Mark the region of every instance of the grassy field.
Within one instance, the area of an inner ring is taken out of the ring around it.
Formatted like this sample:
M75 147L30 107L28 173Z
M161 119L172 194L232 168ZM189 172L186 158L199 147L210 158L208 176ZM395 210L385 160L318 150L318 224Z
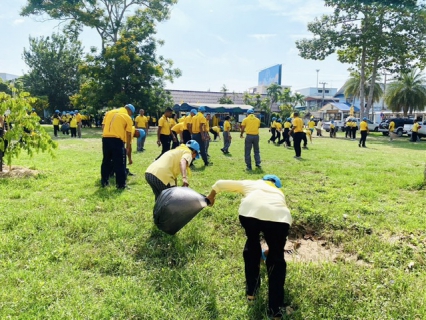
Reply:
M160 152L152 133L148 138L145 153L134 154L134 163L129 169L136 175L128 178L130 189L120 193L113 187L100 189L101 142L99 129L83 129L83 139L60 138L55 160L42 153L31 159L24 156L13 164L40 171L37 178L0 179L0 319L267 319L267 271L262 267L263 284L256 305L248 306L245 301L242 251L245 240L243 229L239 225L237 212L241 196L234 194L220 194L214 207L205 209L174 237L164 234L154 226L152 216L154 197L144 178L144 170ZM358 148L358 142L345 140L340 132L337 139L315 138L308 150L302 152L302 160L293 159L294 151L266 143L269 135L265 128L261 135L262 170L244 171L243 141L235 133L228 157L221 153L222 142L211 143L210 152L214 166L205 168L198 160L189 181L191 188L206 194L217 179L257 179L268 173L276 174L282 179L284 192L294 219L292 238L302 237L307 234L325 238L331 246L341 247L345 256L353 256L356 260L337 259L333 262L288 262L285 301L292 309L286 319L426 319L426 188L424 178L426 155L426 140L413 145L402 137L391 143L386 138L376 133L369 135L366 148Z

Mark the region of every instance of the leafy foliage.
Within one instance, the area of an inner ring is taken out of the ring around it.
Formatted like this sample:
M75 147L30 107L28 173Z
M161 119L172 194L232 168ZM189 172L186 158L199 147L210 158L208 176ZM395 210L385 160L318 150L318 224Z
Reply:
M399 80L390 83L386 92L385 101L391 110L395 112L403 112L405 117L410 112L424 110L424 106L426 105L426 78L418 70L414 70L407 73L402 73Z
M6 163L11 166L13 158L18 158L23 150L30 156L34 156L34 152L47 152L53 156L53 149L57 148L57 145L46 131L40 125L38 116L30 115L28 110L31 110L31 104L35 102L35 98L32 98L28 92L18 92L13 88L14 97L0 91L0 115L7 113L7 123L13 124L12 129L10 126L0 141L0 149L4 154L6 159Z
M321 17L308 24L308 30L315 36L311 39L302 39L295 43L302 57L308 59L322 60L331 54L337 52L339 61L354 64L360 72L360 83L365 84L365 74L367 69L371 70L370 94L368 98L367 112L372 103L375 81L377 70L382 69L392 72L406 71L416 66L424 66L425 48L423 43L426 32L426 26L424 16L424 5L416 5L412 0L392 1L325 0L325 5L334 8L333 14ZM360 85L361 114L363 113L365 96L364 85Z
M80 76L78 70L82 57L82 50L81 43L76 39L65 34L52 34L52 37L29 38L30 44L29 49L24 49L23 57L30 69L29 73L22 78L26 88L33 96L47 96L50 112L56 109L63 110L68 110L70 106L70 102L69 97L78 91L80 84Z

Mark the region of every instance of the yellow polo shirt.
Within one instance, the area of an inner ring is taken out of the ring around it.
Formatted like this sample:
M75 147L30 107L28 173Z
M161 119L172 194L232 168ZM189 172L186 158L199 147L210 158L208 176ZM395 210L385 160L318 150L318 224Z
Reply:
M284 124L284 128L286 129L290 129L291 127L291 122L286 121Z
M360 124L360 131L368 131L368 123L366 121L362 121Z
M297 117L293 119L293 125L294 131L295 133L302 132L303 132L303 122L301 118Z
M208 132L209 132L210 128L209 121L208 122L206 118L205 131Z
M171 128L172 128L176 125L176 121L172 118L169 118L170 129Z
M242 126L244 126L246 134L255 135L259 134L260 120L252 114L249 114L242 122Z
M193 134L197 134L200 133L200 128L202 124L206 125L206 121L207 122L204 116L201 112L198 112L196 116L192 117L192 122L191 120L192 126L192 132Z
M310 129L314 129L315 127L315 122L311 120L308 124L308 128Z
M412 128L412 132L418 132L419 127L419 123L417 122L415 123L414 124Z
M230 121L226 120L225 119L224 126L224 131L230 132L231 130L231 125Z
M184 123L184 130L188 130L188 124L192 122L192 115L188 116L186 116L183 123Z
M220 133L221 130L219 126L213 126L212 129L214 131L217 133Z
M282 130L282 124L278 122L275 124L276 131L277 130L278 131Z
M163 115L159 120L158 126L161 127L160 132L160 134L166 135L170 135L171 133L170 128L170 124L167 117Z
M174 128L170 129L178 134L182 133L184 129L184 123L182 122L179 123L173 126L173 127Z
M107 138L118 138L125 142L126 142L126 133L132 133L133 122L129 115L121 112L116 112L112 111L106 113L104 120L104 126L103 133L102 137Z
M146 116L143 116L139 115L135 118L135 122L136 128L146 129L147 128L148 120Z
M147 173L151 173L164 183L167 187L168 183L172 186L176 185L175 184L175 180L181 173L180 169L180 165L181 159L185 159L187 163L187 167L191 164L192 160L192 151L185 145L183 144L178 147L165 153L158 159L151 164L146 170Z
M60 121L60 119L58 118L53 118L53 122L52 120L53 125L57 125L55 126L59 125Z
M82 121L82 115L81 117L80 113L77 113L76 117L77 123L81 123Z
M292 217L286 204L285 197L281 190L277 188L270 182L262 180L218 180L211 188L217 192L233 192L240 193L244 195L239 208L239 215L264 221L268 221L292 224Z
M178 119L178 123L184 122L184 121L186 117L187 116L182 116L182 117Z
M77 119L75 116L71 118L70 124L70 128L77 128Z
M270 128L276 128L276 121L274 121L276 120L272 121Z
M389 125L389 131L392 132L394 131L395 127L395 122L393 121L391 121Z

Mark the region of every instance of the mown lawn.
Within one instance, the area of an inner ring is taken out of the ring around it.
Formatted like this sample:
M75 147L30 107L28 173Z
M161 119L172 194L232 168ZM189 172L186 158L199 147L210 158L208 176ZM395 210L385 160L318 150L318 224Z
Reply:
M151 133L147 141L146 152L134 155L134 163L129 169L136 175L128 179L131 189L120 193L113 187L100 189L101 142L99 129L83 129L83 139L60 138L55 160L42 153L29 160L25 155L13 164L39 170L38 178L0 179L0 318L39 319L267 319L267 275L263 267L263 285L255 306L248 306L245 301L242 249L246 238L237 217L240 195L220 193L214 207L205 209L175 236L165 235L154 226L152 216L154 197L144 178L144 170L160 152ZM376 133L369 135L366 149L358 148L357 142L344 139L340 132L337 139L315 138L307 151L303 150L301 162L293 158L295 152L267 143L269 134L265 128L261 135L262 170L244 172L243 140L234 132L230 156L221 154L222 142L211 143L210 152L214 165L204 169L198 160L189 181L192 188L206 194L217 179L257 179L268 173L276 174L283 180L283 189L294 219L292 237L303 237L306 233L321 236L333 245L342 247L345 254L355 256L358 261L343 259L323 263L288 262L285 301L294 310L286 319L426 319L426 188L425 183L426 141L411 145L405 137L391 143L384 137Z

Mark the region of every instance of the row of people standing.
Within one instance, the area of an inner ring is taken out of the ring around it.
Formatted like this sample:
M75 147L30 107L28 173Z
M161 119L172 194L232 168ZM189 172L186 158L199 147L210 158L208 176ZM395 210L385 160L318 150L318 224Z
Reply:
M80 114L78 110L72 111L61 116L59 110L55 110L55 112L52 117L52 121L54 132L54 136L58 138L58 133L60 129L61 124L61 130L64 135L69 135L71 131L71 137L76 137L81 138L81 132L83 121L82 123L83 118L81 114Z

